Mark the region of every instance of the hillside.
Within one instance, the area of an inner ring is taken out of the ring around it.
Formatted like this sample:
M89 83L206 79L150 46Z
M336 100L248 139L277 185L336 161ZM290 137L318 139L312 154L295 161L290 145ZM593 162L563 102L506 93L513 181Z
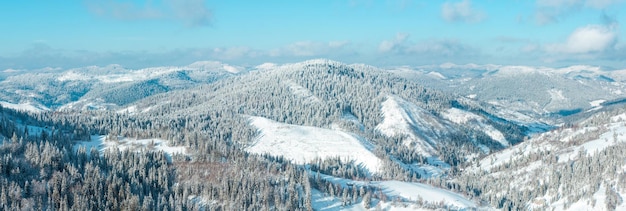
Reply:
M272 69L255 71L240 76L227 78L198 88L172 92L147 98L133 105L135 110L144 110L151 108L144 115L153 115L157 112L170 118L184 117L191 114L202 115L212 112L232 112L240 116L237 125L232 127L233 132L242 131L241 125L248 125L245 115L263 117L280 123L328 129L337 129L363 137L366 143L371 144L370 152L376 148L395 153L394 157L412 163L422 157L437 157L448 162L463 162L466 158L460 156L477 156L487 150L497 150L522 140L525 132L524 127L502 121L497 121L485 114L478 104L464 103L468 100L459 101L460 97L439 92L381 71L370 71L366 69L356 69L338 62L322 60L313 60L306 62L279 66ZM445 153L437 150L456 150L461 148L455 146L469 146L455 156L443 157ZM255 140L256 133L240 137L242 144ZM395 144L396 140L403 140L403 145ZM464 140L460 137L471 137Z
M490 155L482 159L474 165L465 169L461 176L453 182L459 190L465 190L491 202L492 206L502 206L513 209L568 210L618 210L626 208L623 202L626 173L626 157L624 151L626 147L626 126L626 112L622 109L615 109L609 112L602 112L572 125L548 132L505 150Z

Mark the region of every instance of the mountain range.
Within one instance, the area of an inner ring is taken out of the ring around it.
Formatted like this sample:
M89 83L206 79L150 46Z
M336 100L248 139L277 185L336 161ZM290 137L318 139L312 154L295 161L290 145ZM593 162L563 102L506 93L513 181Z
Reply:
M626 70L610 70L589 66L576 66L561 68L469 64L465 65L448 64L424 66L380 67L320 59L288 64L267 63L250 68L210 61L198 62L183 67L157 67L134 70L115 65L69 69L48 69L28 71L5 71L0 75L3 149L15 155L21 167L32 170L2 174L8 182L26 191L32 183L51 183L54 172L65 172L72 168L85 178L88 158L102 152L101 169L103 178L113 176L121 155L114 159L110 153L136 153L138 157L155 156L148 152L163 152L165 164L146 164L150 166L168 166L170 177L157 188L129 184L126 201L136 196L139 205L149 198L157 209L166 206L202 210L225 209L328 210L405 209L442 209L471 210L475 209L536 210L624 209L622 198L626 177L624 151L626 111L622 108L626 98ZM69 194L58 202L36 202L52 195L28 193L21 196L42 208L91 205L79 199L80 194ZM33 161L24 154L34 147L69 155L50 162L56 165ZM104 187L115 187L113 180L105 180ZM23 173L28 180L14 178ZM72 182L78 191L84 187ZM136 191L139 186L148 192Z

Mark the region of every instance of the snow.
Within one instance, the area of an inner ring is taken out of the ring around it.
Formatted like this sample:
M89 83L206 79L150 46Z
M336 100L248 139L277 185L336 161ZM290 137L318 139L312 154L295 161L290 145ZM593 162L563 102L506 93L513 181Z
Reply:
M362 203L355 204L343 207L342 204L341 199L334 197L329 196L323 193L316 189L312 189L311 199L312 201L312 206L314 210L323 211L333 211L346 210L363 211L367 210L362 205Z
M530 140L515 146L490 155L482 159L479 164L479 169L484 170L489 170L500 165L520 159L524 156L541 151L555 151L558 158L558 162L565 162L577 159L581 150L584 150L587 156L591 156L619 143L626 142L626 113L623 113L610 118L611 122L600 126L592 126L576 128L566 128L545 133ZM563 144L558 142L566 143L573 146L563 147ZM524 170L529 170L534 167L530 164ZM583 143L569 143L575 141Z
M443 201L447 204L460 209L477 207L476 203L473 202L458 194L431 186L426 184L406 182L396 181L383 181L381 182L373 182L372 185L381 187L385 194L392 196L401 197L413 201L417 201L421 197L424 202L435 203Z
M295 95L303 99L305 102L310 103L316 103L321 102L321 100L311 92L311 91L304 87L294 82L288 81L290 91Z
M14 110L30 112L34 113L38 113L49 110L50 109L42 106L33 105L33 104L29 102L25 103L21 103L17 104L1 101L0 100L0 105L5 108L13 109Z
M503 134L492 126L488 124L486 120L482 117L470 112L463 110L455 108L451 108L442 113L443 117L455 123L459 124L463 124L469 126L473 126L476 130L482 131L486 134L492 139L500 143L501 145L506 147L510 145ZM474 124L467 124L472 123Z
M592 107L597 107L602 106L600 105L606 101L607 100L597 100L589 102Z
M8 69L6 69L1 72L5 73L13 73L20 72L23 70L19 70L10 68Z
M277 67L278 65L274 63L263 63L263 64L256 66L256 69L266 70L271 69L273 69Z
M431 156L435 151L433 147L428 141L435 141L434 137L428 137L428 135L436 134L446 128L443 125L437 121L435 117L427 111L398 97L393 96L389 96L382 104L383 121L375 128L383 134L391 137L400 135L404 135L408 137L405 143L407 145L416 144L416 150L426 156ZM414 130L412 130L415 128L423 129L423 130L419 137Z
M426 210L428 209L418 207L415 203L421 197L424 203L436 204L443 201L446 205L454 207L461 210L472 210L478 208L476 203L456 193L421 183L405 182L393 180L389 181L374 181L370 182L345 179L322 174L319 174L322 179L346 188L348 183L358 187L367 186L381 190L384 195L386 195L390 202L386 202L380 201L373 197L370 206L372 211L379 203L382 210ZM357 204L341 207L341 198L331 197L313 188L312 196L313 208L317 210L365 210L361 200ZM393 203L397 197L406 203ZM316 174L313 171L308 174Z
M601 134L598 138L584 143L584 144L574 147L570 152L560 156L559 162L563 162L569 159L573 159L577 156L579 151L584 149L589 157L594 155L594 154L603 150L618 143L626 141L626 127L623 122L618 122L609 124L607 131Z
M173 66L153 67L134 70L126 69L119 65L110 65L102 67L96 66L85 67L72 69L57 77L57 81L75 81L96 80L105 83L113 83L139 81L157 77L178 71L188 70L211 71L222 71L234 74L241 72L244 68L230 65L215 61L200 61L184 66Z
M606 210L606 193L605 195L606 188L604 184L601 184L597 192L593 194L592 198L595 200L595 206L592 206L588 199L583 198L573 203L566 209L564 209L564 205L567 198L564 198L549 205L556 211L567 210L577 211L575 210ZM623 210L626 208L626 204L622 202L622 204L616 207L616 210Z
M564 95L562 90L555 89L551 89L551 90L546 91L550 94L551 98L552 101L549 103L560 103L566 101L567 99Z
M67 71L67 72L57 78L57 80L62 81L77 81L86 80L90 80L90 77L83 74L78 73L74 71Z
M133 114L137 112L137 106L135 105L122 109L117 111L116 113L121 114L127 113L129 114Z
M102 151L111 149L126 150L139 151L144 150L148 150L161 151L169 155L180 154L187 154L185 147L177 146L169 146L168 141L160 139L134 139L130 138L118 137L118 141L108 139L108 136L102 135L95 135L91 137L91 141L81 141L77 142L73 147L75 152L80 146L84 146L87 150L88 153L92 147Z
M276 156L282 156L299 164L304 164L312 161L318 158L324 159L329 158L339 157L346 160L353 160L373 173L379 173L382 161L377 157L368 149L364 139L355 135L340 131L308 126L301 126L281 123L261 117L250 117L251 124L260 130L260 134L253 144L245 149L247 152L258 154L268 154Z
M235 74L241 72L241 70L239 70L239 69L235 67L230 65L224 64L223 67L224 70L231 73Z
M435 78L440 79L447 79L444 75L438 72L432 71L426 74L428 75Z
M60 107L56 110L64 111L62 110L110 110L117 107L117 105L113 103L109 103L105 102L105 100L101 98L93 99L89 98L91 99L82 99L77 101L71 102Z

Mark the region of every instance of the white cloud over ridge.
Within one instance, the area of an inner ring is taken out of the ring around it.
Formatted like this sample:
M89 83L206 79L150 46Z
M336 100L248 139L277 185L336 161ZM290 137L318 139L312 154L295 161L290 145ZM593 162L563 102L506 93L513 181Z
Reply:
M486 16L485 13L473 7L470 0L462 0L464 1L454 3L448 2L444 3L442 6L441 14L444 20L451 22L479 22L485 19Z
M407 39L409 36L409 34L403 33L398 33L394 39L390 40L383 40L379 46L379 51L382 52L388 52L396 50L403 45L403 44Z

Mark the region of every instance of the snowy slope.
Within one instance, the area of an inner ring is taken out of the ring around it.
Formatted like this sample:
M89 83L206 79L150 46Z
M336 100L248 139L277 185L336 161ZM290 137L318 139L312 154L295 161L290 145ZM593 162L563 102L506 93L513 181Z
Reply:
M112 149L123 150L130 150L135 151L148 150L161 151L169 155L180 154L187 154L185 147L169 146L168 141L160 139L134 139L130 138L118 137L118 140L110 140L107 136L103 135L95 135L91 137L91 141L81 141L77 142L73 147L74 151L75 151L82 146L86 148L87 152L89 152L91 148L95 148L101 151Z
M297 97L302 99L305 101L303 102L312 103L318 103L322 101L316 96L311 93L311 91L304 87L294 82L290 81L288 82L290 91Z
M405 182L393 180L387 181L373 181L369 182L363 181L357 181L320 174L320 177L324 180L346 187L349 185L353 185L357 187L367 187L374 188L381 191L380 193L384 194L389 201L401 202L403 203L394 203L384 202L378 199L373 199L371 204L372 210L378 204L385 210L426 210L427 205L436 205L442 202L451 209L468 210L479 208L479 205L463 196L459 194L421 183ZM316 210L365 210L361 201L357 204L344 207L341 206L341 198L332 197L325 195L314 189L313 196L313 205Z
M9 108L14 110L30 112L34 113L38 113L43 111L47 111L49 110L47 107L33 104L29 102L27 103L21 103L17 104L1 101L0 100L0 105L5 108Z
M499 142L503 147L508 147L510 144L506 139L503 134L492 126L488 124L486 120L482 117L470 112L463 110L455 108L449 108L446 112L442 113L443 117L455 123L459 124L472 125L476 130L482 131L494 140Z
M476 203L469 200L459 194L433 187L425 184L396 181L384 181L380 182L373 182L372 185L381 187L384 193L390 196L400 197L412 201L416 201L421 198L425 202L432 203L445 202L443 203L460 209L469 208L473 208L477 207Z
M524 156L542 151L556 151L560 162L565 162L569 160L577 159L578 153L583 149L586 155L592 156L596 153L616 144L626 142L626 113L612 116L609 123L598 126L589 126L583 127L567 128L551 131L540 135L526 142L513 147L488 156L480 161L480 165L482 169L487 169L513 161L520 159Z
M619 113L600 113L570 127L562 128L542 134L520 144L485 157L464 171L464 174L469 176L470 180L476 180L480 183L502 184L500 188L483 190L483 195L502 196L529 191L534 192L542 184L546 184L546 192L527 202L526 206L541 210L545 209L564 210L606 210L605 204L608 190L617 190L618 197L623 199L626 195L623 190L624 186L622 179L626 169L623 151L626 145L626 111ZM617 210L626 209L626 203L617 203Z
M260 130L260 134L256 141L250 146L246 148L246 151L257 154L268 154L276 156L282 156L302 165L317 158L325 159L326 158L340 157L347 160L354 160L365 168L374 173L379 172L381 160L372 153L364 144L365 140L355 135L336 130L325 129L307 126L300 126L281 123L260 117L250 117L251 124Z
M436 139L439 134L446 129L445 127L436 117L426 110L395 96L389 96L383 103L381 108L383 115L383 120L380 124L376 126L376 129L387 136L406 136L405 144L408 146L411 145L415 145L415 149L426 156L431 156L435 154L435 149Z
M60 107L56 109L60 111L83 110L110 110L114 109L118 107L118 105L112 103L108 103L103 100L105 99L99 98L96 99L83 99L60 106Z

